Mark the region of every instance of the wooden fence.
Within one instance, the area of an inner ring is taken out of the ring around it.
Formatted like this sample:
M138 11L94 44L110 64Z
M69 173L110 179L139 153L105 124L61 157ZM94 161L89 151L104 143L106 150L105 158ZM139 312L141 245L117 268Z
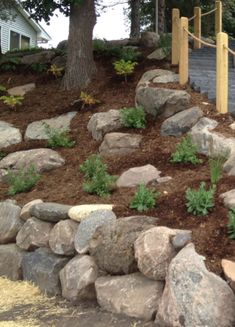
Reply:
M219 113L228 113L228 53L229 53L235 56L235 52L228 48L228 35L222 32L222 1L215 1L215 8L208 12L204 13L201 12L201 8L197 7L194 8L194 15L190 18L184 17L180 17L180 10L174 8L172 11L172 65L179 65L179 81L181 85L185 85L188 81L189 73L188 75L189 63L189 36L193 37L193 46L195 50L201 48L202 44L216 49L216 108ZM201 21L202 17L212 14L213 12L215 15L215 25L216 45L205 42L201 37ZM194 33L189 32L189 22L193 21Z

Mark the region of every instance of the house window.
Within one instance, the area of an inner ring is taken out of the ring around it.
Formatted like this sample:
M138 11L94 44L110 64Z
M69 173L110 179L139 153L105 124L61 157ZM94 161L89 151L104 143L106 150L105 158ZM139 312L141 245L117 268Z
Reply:
M21 38L21 49L25 49L30 47L30 38L22 35Z
M20 34L16 32L12 31L10 33L10 50L19 49L20 47Z

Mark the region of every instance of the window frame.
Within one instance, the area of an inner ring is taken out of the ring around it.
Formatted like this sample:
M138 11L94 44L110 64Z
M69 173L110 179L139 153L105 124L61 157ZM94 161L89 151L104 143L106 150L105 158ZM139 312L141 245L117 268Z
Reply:
M30 36L26 34L21 33L15 29L10 28L9 31L8 49L8 51L12 51L10 50L11 38L11 32L15 32L15 33L19 34L19 50L21 50L22 49L21 44L21 40L22 36L29 38L29 48L31 45L31 40L32 40L31 36Z

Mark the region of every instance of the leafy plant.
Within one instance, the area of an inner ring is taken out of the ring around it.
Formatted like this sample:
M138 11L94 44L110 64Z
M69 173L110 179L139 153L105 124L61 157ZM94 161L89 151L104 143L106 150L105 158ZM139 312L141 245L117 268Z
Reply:
M176 150L171 156L171 162L174 163L187 163L198 164L202 162L197 156L198 149L196 144L193 143L192 138L190 135L188 135L182 139L181 143L180 143L176 146Z
M125 82L127 82L127 76L133 73L136 65L137 65L137 62L126 61L122 59L121 60L115 61L113 64L117 75L123 75L125 79Z
M210 175L211 182L212 186L216 187L217 184L221 178L222 175L223 165L226 160L227 156L225 155L218 155L220 156L212 157L209 159Z
M106 172L107 170L107 165L103 163L100 156L95 154L94 154L90 156L89 157L84 163L80 165L80 171L84 174L85 178L90 179L92 179L97 173L101 171Z
M31 165L30 167L21 169L17 172L9 171L7 175L7 183L10 185L8 193L10 195L14 195L18 193L25 192L29 191L36 185L40 178L40 175L36 170L35 166Z
M229 238L233 239L234 241L235 239L235 208L231 208L229 212L229 219L228 228Z
M107 41L104 39L97 39L97 38L93 40L93 51L97 53L97 54L101 54L101 55L105 53L107 48Z
M110 191L114 188L117 177L118 176L113 176L108 174L107 169L107 165L104 164L101 160L100 156L96 155L92 155L81 165L80 166L80 170L85 176L85 183L83 184L83 188L87 193L96 194L100 196L105 196L109 195Z
M56 148L61 147L70 148L74 147L75 143L75 141L72 141L67 134L68 132L67 130L63 130L54 128L51 128L48 124L44 123L43 125L44 125L45 132L48 137L48 147L52 148Z
M9 107L14 108L19 105L22 105L22 100L23 102L24 98L23 96L16 96L10 95L12 96L2 96L1 95L0 100L2 100L4 104L8 105Z
M168 56L170 54L172 45L172 39L171 35L166 33L167 34L161 34L159 42L159 48L162 48L163 51L166 56Z
M64 68L60 67L56 66L58 65L52 64L48 70L47 71L47 72L52 74L55 78L57 78L61 77L64 70Z
M119 57L125 61L129 61L133 62L138 61L141 55L141 52L137 51L135 48L131 47L123 47L121 50L120 56Z
M145 128L146 126L146 114L143 108L144 107L132 107L130 108L125 108L121 109L121 119L125 127L141 128Z
M18 65L19 67L20 63L20 59L18 58L13 57L9 58L4 56L4 57L5 58L1 59L0 64L0 70L5 72L10 71L16 71Z
M81 100L83 104L82 107L83 110L84 106L91 106L97 104L101 103L100 102L100 101L96 99L91 95L87 93L82 91L80 95L80 100Z
M149 189L142 183L143 184L140 184L138 189L133 199L130 204L130 208L133 209L135 209L140 212L146 211L150 209L154 208L155 204L156 204L156 200L159 196L159 192L155 192Z
M195 215L207 215L209 212L214 206L214 197L215 189L211 186L208 191L206 190L205 185L206 187L205 182L201 182L200 186L198 190L194 190L190 188L186 190L186 203L187 211Z
M30 67L34 72L38 73L42 73L47 71L47 65L42 63L34 63L30 65Z

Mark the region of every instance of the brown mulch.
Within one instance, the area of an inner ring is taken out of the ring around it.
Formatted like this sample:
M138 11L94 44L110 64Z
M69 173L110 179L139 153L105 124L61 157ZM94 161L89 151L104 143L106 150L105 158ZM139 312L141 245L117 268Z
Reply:
M24 133L28 124L34 121L52 117L71 111L78 110L78 114L72 121L71 135L76 142L76 146L71 149L60 149L56 150L65 158L66 162L64 167L43 174L39 182L31 192L19 194L13 197L22 205L36 198L48 201L74 205L89 203L115 203L115 211L119 217L137 214L134 210L129 209L129 204L135 192L135 189L119 189L114 191L110 197L105 199L85 193L82 188L83 177L79 170L79 166L90 154L97 153L100 143L93 140L87 129L87 123L93 113L126 107L134 106L135 90L137 83L144 72L151 69L165 68L167 64L163 62L150 61L144 60L137 66L136 73L125 83L114 74L112 65L107 59L104 63L100 58L97 62L97 74L87 91L93 94L95 98L101 101L100 105L90 110L80 110L70 104L80 96L78 91L65 92L60 89L60 81L49 78L46 74L38 76L30 74L1 74L0 83L9 87L20 85L30 82L36 82L37 88L25 96L23 105L14 110L8 108L0 102L0 119L12 123ZM173 228L188 229L193 230L193 241L198 252L206 257L206 264L214 272L221 274L220 259L225 258L235 259L235 241L230 240L227 233L228 213L218 195L233 188L235 184L235 178L224 175L219 184L215 207L207 217L196 217L187 213L185 205L185 192L188 187L198 187L201 181L209 182L210 177L207 158L203 156L203 163L197 166L189 165L175 165L169 162L171 154L180 139L172 137L161 137L160 132L161 121L148 117L148 127L143 130L122 129L122 130L143 135L143 141L140 150L133 155L122 157L108 158L106 162L110 173L120 175L123 171L132 167L148 164L152 164L162 171L162 176L170 176L174 178L169 182L156 187L161 193L156 208L146 213L160 218L159 224ZM182 87L175 83L166 85L170 88L185 89L191 94L191 106L200 106L207 116L217 120L221 123L220 132L227 131L232 120L229 115L219 115L215 113L215 105L208 102L207 98L191 90L188 86ZM7 153L46 146L45 141L29 141L3 150ZM0 200L8 198L6 185L0 184Z

